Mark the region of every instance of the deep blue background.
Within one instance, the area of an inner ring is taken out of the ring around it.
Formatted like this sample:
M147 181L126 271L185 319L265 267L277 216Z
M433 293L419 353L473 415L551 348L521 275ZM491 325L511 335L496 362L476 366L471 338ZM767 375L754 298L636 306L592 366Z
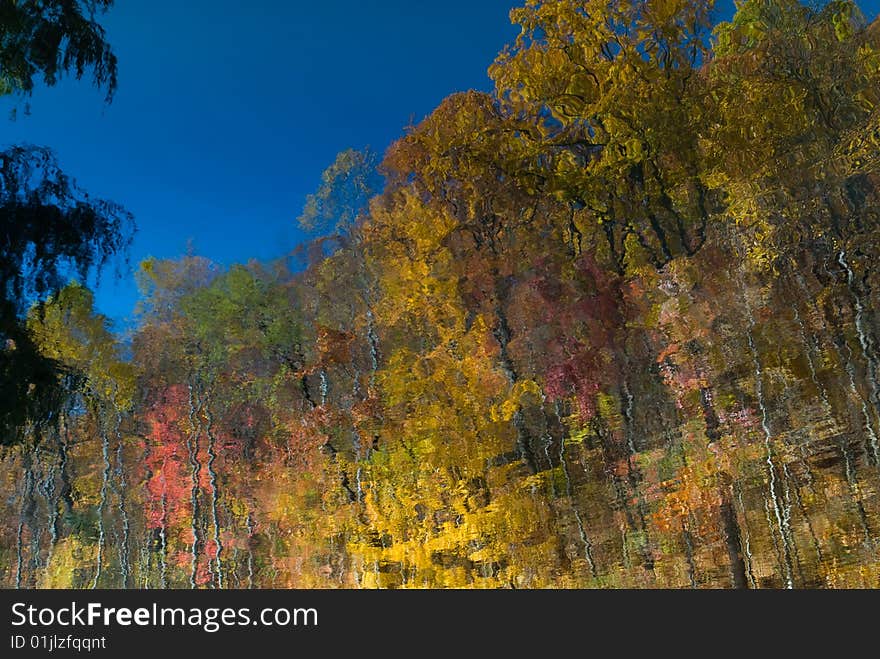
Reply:
M122 0L101 20L120 61L120 86L113 104L103 106L103 93L82 82L66 81L51 89L37 89L30 101L32 113L13 122L0 120L0 144L26 142L53 147L65 169L90 193L120 202L135 214L139 229L131 251L132 267L147 256L174 257L184 253L191 239L196 252L222 264L281 256L304 239L294 226L305 196L316 188L320 174L342 148L371 146L381 153L410 122L420 120L450 93L471 88L490 89L486 69L503 46L517 36L507 13L519 0L447 0L443 2L340 0L297 2L270 0ZM138 294L130 272L117 281L107 272L97 291L98 308L122 324L130 316ZM876 16L880 0L862 0L861 5L868 17ZM22 103L7 98L0 101L0 114ZM722 0L721 15L729 15L733 1Z

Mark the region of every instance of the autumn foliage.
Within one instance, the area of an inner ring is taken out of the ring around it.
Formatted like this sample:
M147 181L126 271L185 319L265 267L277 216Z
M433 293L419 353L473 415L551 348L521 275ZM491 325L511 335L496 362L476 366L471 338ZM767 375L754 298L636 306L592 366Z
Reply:
M523 30L489 68L495 91L454 94L389 148L376 176L372 154L345 151L327 172L300 219L317 232L308 267L296 268L289 259L221 268L196 255L141 264L142 313L127 357L79 288L66 289L32 312L28 323L37 345L70 372L72 397L57 419L5 454L0 489L12 508L0 548L0 580L7 585L206 587L880 587L878 471L880 460L880 327L876 297L880 248L880 38L852 2L837 0L815 10L792 0L746 0L729 22L717 23L709 1L531 0L510 15Z

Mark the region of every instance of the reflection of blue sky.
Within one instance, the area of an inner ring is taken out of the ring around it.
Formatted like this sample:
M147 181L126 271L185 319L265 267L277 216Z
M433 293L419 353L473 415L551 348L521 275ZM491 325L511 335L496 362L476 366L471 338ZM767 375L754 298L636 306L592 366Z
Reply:
M370 145L381 152L413 118L420 119L451 92L472 87L489 88L485 70L501 47L517 33L507 20L509 0L448 0L443 3L416 3L400 0L370 3L333 1L313 3L260 0L245 3L229 0L120 0L102 21L120 59L120 87L114 103L104 108L101 93L73 80L33 94L31 116L3 123L2 143L27 142L52 146L64 168L90 193L119 201L135 213L139 228L131 252L133 266L145 256L172 257L185 252L190 237L199 253L226 264L254 257L267 259L291 250L301 238L294 226L306 194L316 189L321 172L342 148ZM98 307L118 320L129 314L137 296L131 276L115 282L109 269L98 290ZM4 99L0 112L13 107L12 99Z
M120 202L135 213L139 228L131 252L133 267L145 256L172 257L182 254L191 238L197 252L223 264L286 254L302 239L294 224L306 194L317 186L320 173L341 149L369 145L381 152L411 120L419 120L451 92L472 88L489 89L486 69L500 49L517 34L506 17L515 0L448 0L438 4L406 0L301 2L209 0L120 0L103 21L120 60L120 87L113 105L102 107L102 95L84 83L66 82L33 95L31 116L3 123L3 143L29 142L54 148L63 167L90 193ZM131 275L116 281L109 270L97 291L98 308L118 320L130 314L137 295ZM866 15L876 16L880 0L862 0ZM719 13L729 15L732 2L723 0Z

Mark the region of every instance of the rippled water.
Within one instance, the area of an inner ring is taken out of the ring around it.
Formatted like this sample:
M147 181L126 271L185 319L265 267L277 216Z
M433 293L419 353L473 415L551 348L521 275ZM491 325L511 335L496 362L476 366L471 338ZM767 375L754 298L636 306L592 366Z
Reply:
M706 587L880 587L880 535L877 313L869 262L841 251L812 257L783 273L744 272L730 256L706 250L696 268L672 262L664 271L631 280L620 303L656 321L626 324L605 362L615 386L603 388L588 415L572 401L523 390L516 412L505 414L498 400L478 397L485 388L516 389L489 360L462 398L419 389L431 369L456 369L462 357L431 356L430 367L388 398L380 422L350 401L363 374L333 364L308 378L317 399L295 428L256 415L254 406L232 401L196 381L175 385L138 411L139 417L74 413L35 444L6 449L0 473L5 511L0 547L0 584L6 587ZM527 375L530 357L513 324L510 348L517 370Z

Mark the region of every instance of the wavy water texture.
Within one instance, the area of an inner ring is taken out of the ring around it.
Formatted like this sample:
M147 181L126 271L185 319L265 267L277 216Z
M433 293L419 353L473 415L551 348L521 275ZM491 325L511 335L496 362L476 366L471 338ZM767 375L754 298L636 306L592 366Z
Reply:
M370 153L342 152L311 199L310 216L333 228L316 237L305 262L290 259L222 268L197 255L141 263L144 313L126 350L94 311L90 292L71 284L32 311L27 321L32 343L58 365L68 395L50 417L11 431L0 458L0 496L10 511L0 523L0 585L8 587L131 588L880 588L880 386L877 378L880 338L880 172L873 154L880 97L880 33L847 1L810 9L790 0L747 0L728 24L712 25L711 3L581 2L535 1L511 14L523 33L490 68L496 91L454 94L386 151L378 187Z

